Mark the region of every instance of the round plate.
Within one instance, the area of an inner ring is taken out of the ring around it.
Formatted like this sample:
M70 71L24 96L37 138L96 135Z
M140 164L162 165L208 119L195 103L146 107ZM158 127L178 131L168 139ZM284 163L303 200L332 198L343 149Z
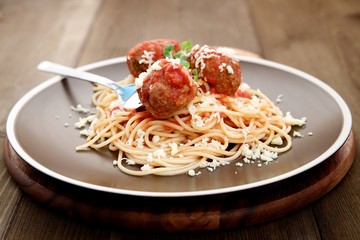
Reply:
M282 94L282 101L278 104L283 113L290 111L295 118L307 117L307 125L297 129L304 137L293 139L293 147L287 152L279 156L277 160L267 165L258 166L257 162L239 167L234 163L218 168L213 172L202 169L202 174L192 178L186 174L171 177L151 176L138 177L125 174L112 165L117 155L107 149L76 152L75 147L84 143L85 139L79 135L79 130L73 126L84 114L72 111L70 107L79 104L94 110L91 100L92 94L92 85L88 82L76 80L71 78L65 79L58 76L50 79L34 88L18 101L10 113L7 122L7 133L10 144L21 158L38 170L57 179L86 188L114 193L141 196L164 197L178 197L206 195L223 193L253 188L288 178L309 169L325 160L340 148L347 138L351 130L352 121L350 110L342 98L330 87L314 77L299 70L280 64L265 60L248 57L239 57L242 65L243 81L249 84L252 88L259 89L274 101ZM121 80L129 74L126 64L126 59L123 57L102 61L79 68L116 80Z

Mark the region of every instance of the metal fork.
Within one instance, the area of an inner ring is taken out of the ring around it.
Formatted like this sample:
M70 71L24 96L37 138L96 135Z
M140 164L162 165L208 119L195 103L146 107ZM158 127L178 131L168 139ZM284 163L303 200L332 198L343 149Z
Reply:
M135 84L123 86L112 80L98 75L83 71L73 68L62 65L48 61L44 61L37 65L37 69L46 72L58 74L65 77L71 77L103 85L112 89L118 94L125 103L133 96L136 92L136 88ZM135 108L138 106L132 106Z

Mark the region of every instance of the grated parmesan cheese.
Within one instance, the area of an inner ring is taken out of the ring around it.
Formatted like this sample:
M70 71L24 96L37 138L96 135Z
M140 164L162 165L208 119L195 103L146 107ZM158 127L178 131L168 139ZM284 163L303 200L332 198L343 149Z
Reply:
M135 79L135 85L137 89L140 89L142 87L144 79L153 71L157 71L162 69L162 67L160 64L161 60L158 60L151 65L145 72L140 73L138 77L136 78ZM180 59L170 59L166 58L167 61L171 63L172 63L173 67L176 68L180 65Z
M300 119L293 118L290 112L286 112L286 114L284 118L283 116L283 120L287 123L291 125L295 125L302 126L306 123L306 117L304 117Z
M144 72L140 73L138 77L136 78L135 79L135 83L136 89L140 89L142 87L143 83L143 82L145 78L148 74L147 70L146 72Z
M281 103L282 101L283 95L279 94L281 95L278 95L276 99L276 103Z
M158 149L156 150L152 153L155 158L156 156L159 160L161 157L164 157L165 159L166 155L166 151L165 153L164 149Z
M229 74L234 74L233 68L229 65L226 65L226 63L223 63L219 65L220 72L222 72L224 71L225 68Z
M204 45L199 49L199 46L200 45L195 45L192 50L194 50L200 49L195 53L195 55L194 56L196 60L195 61L195 68L200 69L199 76L202 76L202 73L206 66L204 59L209 59L213 57L219 58L220 56L216 54L218 52L214 49L212 49L207 46L208 45Z
M283 143L283 142L282 138L279 136L277 137L273 139L272 138L271 144L278 145L282 145Z
M158 143L160 140L160 136L156 135L154 137L153 135L152 142L154 143Z
M147 158L147 162L152 162L153 160L153 154L152 153L148 153L146 160Z
M70 106L71 110L75 111L76 112L89 113L90 111L89 109L85 108L80 104L79 103L76 107L72 106Z
M193 170L189 170L188 173L189 176L197 176L201 174L201 172L200 171L196 172L194 171L196 170L191 169Z
M111 102L109 106L109 109L112 110L115 108L122 108L122 107L124 103L122 99L120 99L120 96L118 99Z
M226 109L227 108L223 105L213 96L208 92L201 97L201 102L195 104L195 105L191 103L188 105L188 110L192 118L191 120L195 127L199 128L203 127L208 123L214 120L216 118L218 123L221 119L220 111L221 113L221 111ZM210 107L210 106L217 109L218 111L213 113L208 117L203 117L198 114L197 113L197 109L202 109Z
M90 115L84 118L79 117L79 121L74 124L75 127L81 129L79 128L84 128L88 123L92 123L96 118L97 120L96 115Z
M85 127L87 123L87 119L86 118L82 118L80 117L78 122L77 122L73 125L77 128L81 128Z
M234 74L234 72L233 68L229 65L227 67L226 65L227 72L230 74Z
M145 131L144 131L141 129L140 128L137 132L137 137L134 142L137 148L143 148L144 146L145 138L144 140L145 135Z
M94 133L92 129L84 129L82 130L78 133L82 136L84 136L88 137L94 135Z
M221 54L229 57L234 59L235 57L236 59L236 54L235 50L230 48L224 47L218 47L216 50L217 52Z
M272 161L278 157L278 154L276 152L272 152L268 150L264 150L262 154L260 155L260 159L267 162L271 162Z
M148 164L144 164L140 169L143 171L147 171L151 170L151 166Z
M300 138L304 136L300 133L301 132L296 131L293 132L293 137L299 137Z
M172 156L177 154L178 152L178 145L175 143L169 143L169 145L171 149L171 153L170 153Z
M217 167L227 165L231 163L227 161L218 161L214 159L211 162L207 161L206 160L200 163L199 167L202 168L206 168L209 172L213 172Z
M135 165L136 164L135 161L128 159L126 159L126 163L129 165Z
M240 91L243 92L248 91L246 90L250 89L250 86L246 83L242 82L241 83L239 87Z
M237 162L235 165L238 167L242 167L243 165L243 163Z
M259 159L263 161L267 164L272 161L278 157L278 154L275 152L270 151L266 149L263 149L261 145L255 146L254 145L251 149L249 145L250 144L245 144L242 146L241 155L245 157L244 158L243 161L246 163L252 163L254 162L250 160L255 160Z
M209 138L205 138L200 142L196 143L195 146L200 147L208 147L220 150L225 150L226 148L221 142L214 139L211 139L211 142Z
M139 59L139 64L148 64L146 65L151 66L154 61L153 58L154 58L155 52L151 51L148 51L144 50L143 55L142 54L140 61Z

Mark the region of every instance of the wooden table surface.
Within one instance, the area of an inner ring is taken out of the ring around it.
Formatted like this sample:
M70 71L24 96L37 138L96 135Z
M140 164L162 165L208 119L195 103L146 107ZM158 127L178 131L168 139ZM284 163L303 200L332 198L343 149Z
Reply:
M28 91L53 75L37 72L36 65L45 59L73 66L77 66L105 59L122 56L135 44L142 41L157 38L171 38L181 40L191 40L195 43L238 48L253 52L264 58L292 66L307 72L319 78L335 89L344 99L350 107L353 117L353 131L355 139L359 139L360 127L357 120L360 116L360 78L360 0L268 0L224 0L220 1L160 0L143 1L139 0L66 0L62 1L50 0L0 0L0 155L0 239L7 239L357 239L360 235L360 164L356 158L346 176L332 191L314 203L294 213L279 219L253 226L238 228L225 231L166 234L162 233L144 233L91 225L78 220L73 220L48 210L25 195L10 176L3 160L6 131L5 127L8 114L13 105ZM360 148L357 143L357 153Z

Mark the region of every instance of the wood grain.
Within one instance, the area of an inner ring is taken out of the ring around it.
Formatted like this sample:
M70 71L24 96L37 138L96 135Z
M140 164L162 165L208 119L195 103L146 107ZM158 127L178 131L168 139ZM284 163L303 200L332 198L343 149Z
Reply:
M123 55L137 42L160 37L168 37L215 45L223 45L249 50L268 59L277 61L299 68L316 76L331 86L342 95L349 105L353 115L353 132L356 140L360 137L359 121L355 120L360 117L359 65L360 59L360 2L356 0L307 0L299 1L277 0L266 1L254 0L195 1L125 0L82 0L78 1L70 0L59 1L53 0L0 0L0 146L5 144L5 122L10 109L22 95L52 75L34 71L37 62L46 59L74 66ZM120 231L87 224L66 218L47 210L22 194L17 185L10 177L3 160L4 149L0 147L0 239L142 239L146 238L161 239L355 239L360 235L360 163L356 160L343 180L324 197L305 208L290 215L263 224L226 231L219 231L207 233L166 235L160 234L144 235L135 231ZM358 157L360 147L356 141Z
M195 43L222 46L234 47L260 54L260 49L257 40L255 30L251 21L245 0L231 1L224 1L220 4L214 1L199 0L201 1L183 0L166 1L158 0L153 1L131 0L125 0L121 1L113 0L109 0L104 2L89 37L80 60L81 65L109 58L126 55L130 48L139 42L146 40L160 38L172 38L181 41L190 40Z
M359 104L360 100L358 75L360 68L360 47L359 43L360 35L360 2L352 0L342 2L334 0L326 1L294 1L278 0L272 1L248 1L252 9L258 9L252 13L258 30L259 40L264 49L263 53L266 58L288 64L308 72L324 81L336 90L345 100L348 104L354 117L353 126L356 140L360 138L360 125L356 118L360 113ZM314 213L317 218L321 236L328 239L340 239L346 236L350 239L355 239L354 226L360 224L359 216L351 216L350 212L360 212L360 204L355 203L360 191L359 183L360 165L356 163L343 183L346 187L338 189L338 194L331 194L318 204L314 204ZM339 222L347 222L347 224L339 224ZM348 204L342 203L348 200ZM329 230L326 226L332 226Z
M52 75L40 73L36 71L36 66L41 60L48 59L70 65L75 64L79 55L99 5L100 1L95 0L67 1L43 1L39 0L29 1L19 1L21 0L9 1L0 1L0 86L1 92L0 96L1 100L0 115L0 144L4 146L5 138L5 127L7 116L11 108L19 98L32 88ZM20 191L7 172L4 162L0 160L0 239L6 231L13 215L21 199ZM3 150L1 147L0 151L1 159L3 159Z
M5 148L5 159L9 172L22 189L32 198L45 207L70 217L84 220L88 222L125 229L149 231L182 232L231 229L243 226L258 224L278 218L303 208L323 196L336 186L345 175L352 164L355 154L355 144L353 134L351 134L345 144L334 155L318 166L295 177L262 187L226 194L206 196L179 198L154 198L130 196L100 192L71 185L52 178L36 170L22 160L7 141Z

